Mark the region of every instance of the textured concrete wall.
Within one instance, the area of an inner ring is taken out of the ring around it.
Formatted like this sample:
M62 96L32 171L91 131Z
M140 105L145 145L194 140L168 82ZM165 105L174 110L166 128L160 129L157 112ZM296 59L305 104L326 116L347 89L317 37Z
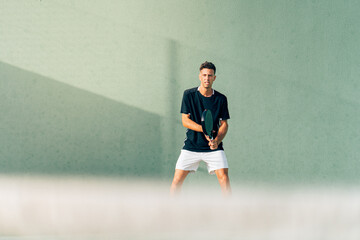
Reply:
M357 181L360 168L360 118L359 97L360 51L357 44L360 34L358 24L360 5L357 1L208 1L69 1L0 1L0 170L5 173L113 174L139 177L151 175L169 179L185 135L180 119L179 109L183 90L198 85L198 66L205 60L213 61L219 69L214 87L228 96L231 117L229 132L224 144L229 160L231 178L235 181L274 181L298 183L312 181Z

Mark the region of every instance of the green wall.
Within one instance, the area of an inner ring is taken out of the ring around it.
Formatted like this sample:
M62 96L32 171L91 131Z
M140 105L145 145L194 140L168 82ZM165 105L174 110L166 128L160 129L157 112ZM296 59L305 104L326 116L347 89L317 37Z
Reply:
M229 131L224 144L230 164L230 175L233 181L278 182L302 183L311 182L358 182L360 166L360 102L359 98L360 52L358 44L360 37L359 21L360 3L356 1L172 1L112 1L108 0L88 1L53 0L9 1L2 0L0 6L0 172L5 173L92 174L170 179L186 132L181 124L179 110L183 90L198 85L198 66L205 60L214 62L218 70L214 88L228 96L231 117ZM205 175L203 167L197 176Z

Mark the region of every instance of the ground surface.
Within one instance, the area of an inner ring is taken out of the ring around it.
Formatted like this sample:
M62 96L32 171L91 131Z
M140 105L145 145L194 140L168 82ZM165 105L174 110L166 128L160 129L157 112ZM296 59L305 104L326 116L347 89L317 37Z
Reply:
M179 198L170 198L168 194L169 183L151 180L131 180L88 177L38 177L0 176L0 239L19 240L63 240L72 239L77 240L136 239L202 239L213 240L239 239L256 240L279 239L329 239L360 239L360 188L352 187L267 187L233 186L233 196L228 199L222 198L218 188L209 189L200 184L190 187L188 183Z

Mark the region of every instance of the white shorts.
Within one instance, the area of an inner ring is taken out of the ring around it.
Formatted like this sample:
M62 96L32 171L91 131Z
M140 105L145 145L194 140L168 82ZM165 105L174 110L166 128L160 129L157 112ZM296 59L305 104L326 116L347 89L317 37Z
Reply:
M195 172L198 168L201 161L204 161L207 167L209 174L215 174L215 170L221 169L224 168L228 168L228 164L226 156L224 151L223 150L219 150L210 152L195 152L182 149L179 157L176 164L176 169Z

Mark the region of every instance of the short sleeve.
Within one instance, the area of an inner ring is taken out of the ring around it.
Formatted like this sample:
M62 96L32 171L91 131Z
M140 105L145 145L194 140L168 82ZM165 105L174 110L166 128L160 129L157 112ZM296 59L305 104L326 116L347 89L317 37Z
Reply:
M225 120L230 119L230 113L229 115L228 104L227 99L228 98L224 97L224 100L221 106L220 114L219 118L220 116L220 120Z
M181 105L181 109L180 113L189 114L190 112L190 102L189 95L187 91L185 91L183 95L183 97Z

